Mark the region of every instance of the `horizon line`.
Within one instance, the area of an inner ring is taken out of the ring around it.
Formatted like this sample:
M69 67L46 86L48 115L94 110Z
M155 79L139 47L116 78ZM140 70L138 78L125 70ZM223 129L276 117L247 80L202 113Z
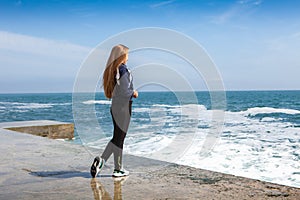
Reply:
M300 89L230 89L228 90L224 90L224 92L247 92L251 91L251 92L276 91L300 91ZM75 93L73 92L67 91L61 92L63 91L59 91L55 92L0 92L0 95L19 94L70 94ZM162 90L142 90L137 92L141 92L143 93L160 92L222 92L222 90L211 91L207 90L202 90L184 91L178 90L174 91ZM76 92L77 93L92 93L94 92ZM105 92L96 91L96 92L93 93L103 93Z

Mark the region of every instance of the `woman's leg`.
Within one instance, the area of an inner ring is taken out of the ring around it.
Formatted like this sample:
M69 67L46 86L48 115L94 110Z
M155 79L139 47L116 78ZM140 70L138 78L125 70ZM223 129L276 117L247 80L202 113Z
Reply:
M111 107L110 111L112 118L114 130L113 131L113 137L109 143L107 144L105 149L101 157L106 161L107 161L113 152L116 152L115 161L115 163L121 163L121 158L118 158L118 156L122 154L119 149L123 150L123 144L125 139L126 133L126 132L122 130L116 121L114 117L116 115L113 115L112 109ZM131 103L129 103L129 113L131 116ZM118 118L120 118L122 113L123 112L120 112L116 114L118 114ZM125 118L126 114L122 114L125 116L122 118ZM123 124L120 126L124 126ZM126 128L125 126L124 130Z
M119 171L122 167L122 158L123 148L124 142L129 125L130 121L132 106L132 101L130 101L128 106L127 109L120 109L119 112L114 112L113 108L111 112L114 126L114 132L113 137L111 141L112 145L112 150L114 154L114 161L115 169ZM117 121L115 120L118 119Z
M106 146L106 147L104 151L101 156L101 159L102 157L105 161L106 162L109 158L113 152L114 144L110 141Z

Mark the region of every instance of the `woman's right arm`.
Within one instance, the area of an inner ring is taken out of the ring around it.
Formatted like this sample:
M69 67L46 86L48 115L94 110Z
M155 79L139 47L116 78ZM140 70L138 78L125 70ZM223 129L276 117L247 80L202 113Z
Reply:
M134 98L137 98L138 96L138 91L134 90L133 95Z

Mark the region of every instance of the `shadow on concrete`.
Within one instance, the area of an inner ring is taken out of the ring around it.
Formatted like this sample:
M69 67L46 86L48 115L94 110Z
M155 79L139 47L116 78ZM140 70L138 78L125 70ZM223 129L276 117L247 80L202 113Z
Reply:
M34 171L26 169L23 169L23 170L28 172L30 175L38 177L43 177L60 178L73 178L77 177L88 178L92 178L90 174L90 172L85 172L73 170L69 170L53 171ZM101 174L100 177L112 177L112 175L110 174Z

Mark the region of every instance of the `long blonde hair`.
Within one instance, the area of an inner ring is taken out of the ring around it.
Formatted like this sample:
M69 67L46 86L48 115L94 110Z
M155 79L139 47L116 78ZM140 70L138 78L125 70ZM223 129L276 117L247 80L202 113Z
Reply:
M116 77L118 67L124 62L125 64L128 53L129 48L124 45L121 44L114 46L112 49L108 60L106 66L103 76L103 85L105 96L110 99L112 96L113 90L116 82L115 81L115 75Z

